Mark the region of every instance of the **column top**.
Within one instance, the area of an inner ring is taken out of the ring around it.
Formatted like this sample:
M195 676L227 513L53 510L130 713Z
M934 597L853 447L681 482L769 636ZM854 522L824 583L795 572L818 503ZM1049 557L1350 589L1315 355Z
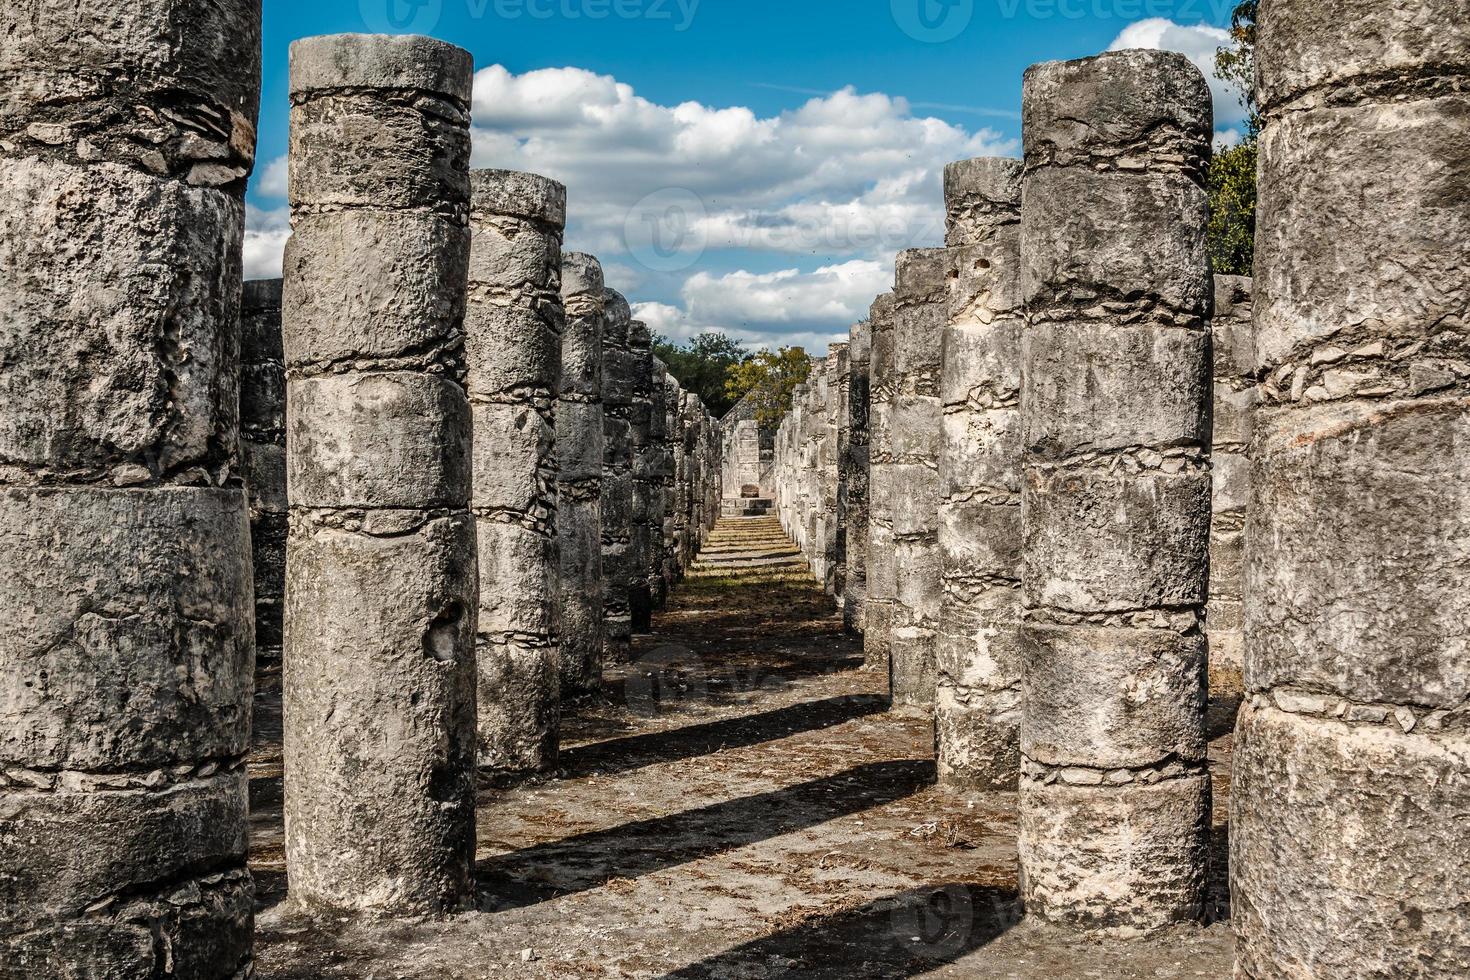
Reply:
M605 298L607 291L604 282L603 270L598 259L588 253L574 252L562 252L562 283L561 292L564 297L586 294L593 294L605 307Z
M982 157L948 163L944 172L944 189L947 217L946 244L950 246L969 244L986 239L999 226L1020 222L1020 216L1023 163L1019 159L999 157Z
M604 342L626 345L631 321L631 311L629 303L621 293L611 288L604 288Z
M649 328L644 321L630 319L628 333L628 342L630 349L645 352L651 349L651 336Z
M1213 131L1213 106L1208 84L1200 70L1181 53L1131 48L1076 60L1038 63L1025 70L1023 84L1023 134L1027 167L1047 162L1062 165L1091 163L1090 157L1099 151L1108 159L1127 149L1147 156L1151 148L1197 152L1196 142L1207 147ZM1182 138L1189 146L1171 145Z
M498 215L542 222L553 226L559 230L565 228L567 193L565 186L558 182L537 174L509 170L482 169L470 171L472 213Z
M936 290L947 291L947 275L946 248L915 248L901 251L897 257L895 268L895 288L891 296L909 298L931 294Z
M468 51L443 41L418 35L338 34L303 38L292 43L290 49L290 94L294 96L323 91L358 88L414 90L435 93L468 105L472 94L474 67L473 57Z

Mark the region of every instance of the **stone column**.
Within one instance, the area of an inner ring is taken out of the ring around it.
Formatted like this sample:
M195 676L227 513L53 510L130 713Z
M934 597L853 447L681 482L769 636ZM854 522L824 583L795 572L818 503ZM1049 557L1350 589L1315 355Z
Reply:
M605 290L601 266L592 255L566 252L562 258L562 296L566 314L556 432L559 468L557 517L560 558L558 626L562 695L575 698L601 689L604 632L601 494L605 445L602 393Z
M1205 243L1207 208L1203 183L1211 139L1211 102L1206 81L1182 54L1135 50L1031 67L1024 81L1026 164L1021 251L1025 300L1023 514L1025 631L1019 845L1026 907L1038 919L1125 938L1198 917L1202 910L1210 788L1205 762L1206 645L1202 617L1206 594L1210 508L1208 328L1212 293Z
M1262 111L1255 317L1256 368L1262 384L1253 440L1253 487L1247 534L1245 686L1249 697L1237 727L1231 809L1231 870L1239 977L1253 978L1411 977L1438 980L1470 976L1470 627L1470 282L1470 26L1462 3L1434 0L1387 4L1274 0L1263 5L1257 58Z
M991 790L1015 790L1018 778L1021 695L1021 345L1023 314L1020 266L1021 161L984 157L952 164L946 168L950 278L949 323L944 333L941 393L944 412L939 470L941 489L937 520L943 577L943 602L936 642L936 733L939 779L946 785Z
M842 383L847 371L847 344L833 344L824 362L817 413L813 421L815 441L815 480L813 505L817 515L817 539L813 546L822 561L823 571L819 578L828 594L841 602L838 509L840 441L839 418L845 416L846 409L842 401Z
M893 348L894 302L892 293L885 293L876 298L870 309L870 417L869 526L867 550L867 593L864 605L864 668L891 674L890 632L897 589L892 515L890 414L894 383Z
M628 303L621 294L608 288L605 292L603 331L603 382L605 447L602 494L603 603L605 635L604 662L619 663L628 660L632 632L630 598L632 575L633 456L631 428L633 361L628 343L631 315Z
M655 423L652 428L655 461L653 503L654 509L651 519L651 532L654 545L650 565L649 579L654 608L664 609L673 582L674 544L674 490L675 464L674 443L677 431L678 407L683 394L677 382L668 372L666 364L654 357Z
M845 618L846 592L848 575L846 531L847 515L846 488L846 466L849 449L851 358L849 343L844 343L831 348L836 357L836 375L833 382L835 391L832 408L835 462L833 469L834 485L833 529L834 595Z
M939 391L943 330L948 316L947 267L945 249L912 249L899 254L895 271L893 349L894 381L889 420L889 500L894 539L896 590L890 634L894 706L932 712L935 696L935 635L942 603L942 584L937 540L939 483L937 472L942 418Z
M233 978L251 970L252 888L246 869L246 773L253 666L251 566L247 510L237 455L240 284L245 182L253 163L261 44L259 0L183 7L33 2L0 7L0 270L0 786L0 972L14 977L153 977L171 968L192 978Z
M697 492L700 466L698 437L703 405L693 392L684 392L681 399L679 436L676 445L676 501L675 508L677 551L676 577L681 579L695 552L700 509Z
M1212 675L1227 677L1226 686L1236 687L1243 664L1243 596L1245 524L1250 492L1249 448L1253 414L1258 396L1255 375L1252 316L1252 279L1235 276L1214 277L1215 305L1211 327L1213 359L1212 514L1210 554L1210 586L1206 622Z
M651 628L653 595L649 581L649 570L653 561L654 541L652 525L657 487L655 451L653 440L654 394L654 358L651 351L651 335L645 322L635 320L630 323L628 335L629 369L631 379L629 416L632 453L632 503L630 523L628 592L632 633L648 633Z
M292 900L311 908L402 914L446 913L471 900L474 841L474 718L475 528L468 511L470 463L469 405L464 386L464 287L469 245L467 222L471 55L428 38L342 35L301 40L291 46L291 197L294 233L286 249L283 324L288 380L288 480L291 508L285 611L284 734L286 849Z
M558 549L556 415L565 315L561 297L561 241L567 196L563 186L539 175L504 170L478 170L471 174L473 243L471 253L466 333L474 430L474 472L472 502L479 538L480 602L477 640L480 767L509 772L539 771L554 765L558 749L561 673L554 623L560 566Z
M867 591L869 468L869 397L871 345L871 323L865 319L850 329L846 438L840 460L842 485L839 505L841 513L844 566L844 627L848 632L862 634L865 630L865 606Z
M277 666L281 663L286 544L288 533L288 511L286 477L286 377L282 332L282 280L259 280L245 282L241 317L240 422L241 465L248 494L254 574L257 664Z

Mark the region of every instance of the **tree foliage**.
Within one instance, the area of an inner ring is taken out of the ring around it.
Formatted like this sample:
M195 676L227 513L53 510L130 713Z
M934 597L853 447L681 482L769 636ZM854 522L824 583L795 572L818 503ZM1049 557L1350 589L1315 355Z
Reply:
M1208 192L1211 204L1208 231L1208 247L1214 270L1217 274L1252 275L1255 231L1257 145L1254 139L1216 153L1211 163L1208 179Z
M680 345L660 335L654 338L653 349L682 387L699 395L708 410L716 417L722 417L738 399L730 398L726 387L730 371L750 357L739 341L721 332L700 334L691 343Z
M1260 130L1261 123L1254 85L1257 28L1258 0L1243 0L1233 10L1231 31L1232 46L1217 49L1215 60L1215 74L1219 79L1236 84L1241 105L1247 112L1247 136L1252 142Z
M792 406L795 389L808 379L813 363L802 347L783 347L776 351L762 350L730 369L726 385L726 392L732 404L749 395L753 402L755 420L762 426L775 427Z
M1257 139L1261 123L1254 87L1254 64L1257 27L1258 0L1243 0L1233 11L1231 28L1232 46L1217 49L1214 73L1223 80L1235 83L1240 93L1240 100L1247 113L1246 132L1239 144L1216 152L1211 163L1207 184L1211 210L1208 231L1208 247L1215 273L1252 276L1255 232Z

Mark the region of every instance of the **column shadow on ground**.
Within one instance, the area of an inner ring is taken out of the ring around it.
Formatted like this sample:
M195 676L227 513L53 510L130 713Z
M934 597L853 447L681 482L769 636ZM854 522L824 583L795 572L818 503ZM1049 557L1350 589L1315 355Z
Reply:
M913 760L871 763L805 783L658 818L643 820L542 844L478 862L477 875L480 894L487 897L486 911L505 911L600 887L615 878L634 878L691 862L903 799L931 785L935 778L934 762Z
M1021 908L1015 891L953 882L921 888L880 899L860 907L812 920L763 938L752 941L665 975L661 980L717 980L728 977L845 980L856 978L890 980L915 977L960 959L990 942L1021 921Z
M861 718L883 713L888 709L889 699L877 695L837 696L760 713L598 742L567 750L561 754L560 767L566 777L576 778L593 773L607 774L627 772L655 764L692 758L715 753L725 749L752 746L806 732L830 728Z

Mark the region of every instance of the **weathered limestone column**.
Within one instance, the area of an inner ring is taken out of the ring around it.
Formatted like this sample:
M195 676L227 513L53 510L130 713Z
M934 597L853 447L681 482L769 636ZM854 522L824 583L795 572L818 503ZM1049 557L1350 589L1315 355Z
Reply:
M605 635L604 662L619 663L628 660L632 632L630 597L632 575L633 455L631 428L633 357L628 344L631 316L628 301L615 290L606 289L603 328L603 386L605 447L602 493L603 606Z
M879 295L870 307L870 416L869 527L867 550L867 593L864 605L864 668L891 674L891 656L890 635L897 589L892 510L892 460L890 414L895 381L893 358L894 299L892 292Z
M674 516L673 512L675 463L674 442L677 425L677 410L682 394L677 382L668 372L666 364L654 357L654 397L655 415L651 427L654 459L651 529L653 551L650 557L649 583L654 608L664 609L673 581Z
M463 296L469 244L467 222L471 55L460 49L428 38L341 35L300 40L291 46L291 199L294 233L285 253L283 327L288 379L288 479L291 513L285 612L284 731L286 850L292 900L312 908L402 914L444 913L464 907L471 899L474 838L474 718L475 528L468 511L470 463L469 405L464 387Z
M681 580L697 549L698 527L701 515L698 488L701 465L698 440L703 411L703 406L698 396L692 392L686 392L681 396L679 437L676 446L676 502L675 506L677 550L676 577Z
M561 241L565 220L565 187L539 175L503 170L475 170L471 175L473 243L471 253L466 335L474 429L474 471L472 501L479 538L480 598L476 656L478 662L479 760L481 767L510 772L539 771L554 765L558 749L561 675L555 623L560 563L558 546L556 414L565 319L561 295Z
M941 393L944 413L940 459L939 543L943 575L943 602L936 642L936 733L939 779L949 786L1014 791L1018 780L1021 709L1021 340L1024 311L1021 294L1020 241L1022 163L1013 159L983 158L949 164L945 173L950 271L949 323L944 333Z
M1440 0L1387 4L1270 0L1261 11L1258 84L1266 124L1260 143L1260 216L1257 233L1255 343L1262 402L1255 419L1252 502L1247 544L1245 681L1249 699L1237 727L1233 778L1231 871L1239 976L1253 978L1411 977L1440 980L1470 976L1470 628L1470 224L1470 25L1462 3Z
M655 379L650 330L643 321L632 320L628 332L629 370L631 379L629 416L632 453L632 504L630 516L629 567L628 587L631 628L634 633L650 632L653 598L649 577L654 551L653 521L657 488L655 449L653 440Z
M248 495L254 575L257 664L281 664L288 512L286 477L286 376L282 332L282 280L245 281L241 317L240 414L241 465Z
M828 594L840 601L838 497L840 472L839 461L839 417L846 414L841 398L841 380L846 374L847 344L833 344L827 356L821 363L823 368L816 410L812 421L814 442L814 497L812 505L816 514L814 552L820 559L822 570L819 580Z
M0 775L0 974L17 977L154 977L233 978L251 970L252 888L246 867L246 774L253 664L251 564L246 502L237 455L240 287L245 181L253 163L261 44L259 0L227 0L204 8L31 2L0 7L0 270Z
M1252 314L1252 279L1235 276L1214 277L1215 302L1211 326L1213 359L1212 509L1210 556L1210 587L1206 617L1211 673L1232 675L1232 686L1242 669L1244 640L1243 597L1245 526L1251 486L1249 454L1253 414L1258 397L1254 361Z
M1025 905L1036 918L1104 934L1132 936L1198 917L1202 910L1210 788L1205 762L1206 647L1202 615L1206 595L1210 508L1209 321L1212 292L1205 242L1207 207L1203 183L1212 132L1211 98L1203 76L1180 54L1135 50L1031 67L1024 82L1026 164L1021 252L1025 301L1023 506L1025 631L1019 845Z
M846 437L841 455L842 483L839 505L842 527L844 568L843 605L844 627L850 633L862 634L866 627L865 606L867 594L867 577L869 484L871 323L865 320L854 325L850 331Z
M559 469L557 518L560 559L558 628L562 694L570 698L593 693L601 688L604 635L603 622L602 491L605 444L602 393L603 367L602 336L606 293L600 263L592 256L575 252L562 255L562 296L566 314L556 428Z
M845 617L847 581L848 576L846 530L847 517L846 486L850 433L850 403L851 361L850 344L845 343L832 347L836 358L835 394L833 407L833 420L835 461L833 469L834 487L833 528L834 595Z
M893 346L894 381L889 421L889 500L894 539L896 590L890 636L894 706L932 712L935 698L935 639L942 602L942 584L938 542L938 462L942 416L939 391L943 330L948 317L947 263L944 249L913 249L899 253L895 276Z

